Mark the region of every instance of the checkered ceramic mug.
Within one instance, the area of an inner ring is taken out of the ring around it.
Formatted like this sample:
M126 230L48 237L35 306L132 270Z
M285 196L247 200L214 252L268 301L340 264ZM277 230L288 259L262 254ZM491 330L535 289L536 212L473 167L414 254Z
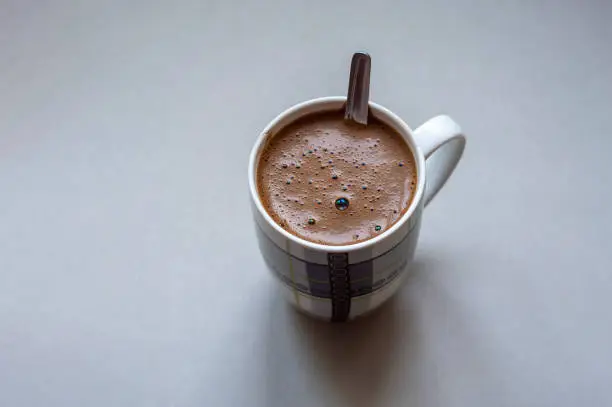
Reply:
M414 197L409 207L400 219L387 230L373 238L359 243L342 246L330 246L307 241L286 231L273 220L263 206L257 190L256 172L260 155L268 139L288 124L308 114L341 110L346 101L346 97L326 97L303 102L286 110L270 122L259 136L251 152L249 167L249 181L253 212L260 249L266 264L279 283L288 300L300 310L312 316L333 321L345 321L362 315L378 307L393 295L401 285L407 264L413 257L418 238L423 209L442 187L460 160L466 141L458 125L448 116L434 117L413 132L398 116L378 104L370 103L370 113L402 135L415 157L417 176L417 186Z

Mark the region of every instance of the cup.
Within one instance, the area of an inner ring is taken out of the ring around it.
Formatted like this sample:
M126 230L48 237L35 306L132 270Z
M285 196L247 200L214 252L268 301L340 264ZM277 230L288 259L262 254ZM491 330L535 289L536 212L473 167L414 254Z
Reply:
M332 246L310 242L288 232L277 224L266 211L258 194L256 175L259 159L266 142L285 126L306 115L328 111L340 111L346 103L346 97L323 97L300 103L284 111L270 122L258 137L250 155L249 170L249 182L253 216L260 250L267 266L279 284L286 299L299 310L311 316L335 322L347 321L369 313L389 299L398 289L407 273L406 268L414 253L418 239L423 208L428 204L443 186L452 173L461 158L466 141L458 124L447 116L434 117L413 131L408 126L403 120L386 108L373 102L369 103L370 114L389 126L402 136L411 150L416 162L417 184L414 197L409 207L400 219L387 230L374 238L354 244L341 246Z

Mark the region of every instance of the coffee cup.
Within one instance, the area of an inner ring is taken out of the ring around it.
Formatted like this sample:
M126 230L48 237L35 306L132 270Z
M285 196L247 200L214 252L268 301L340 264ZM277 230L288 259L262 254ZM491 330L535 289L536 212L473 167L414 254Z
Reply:
M443 186L454 170L462 155L466 141L458 124L448 116L436 116L413 131L401 118L386 108L373 102L369 103L369 113L401 135L413 154L416 165L417 180L413 198L409 206L400 219L384 232L370 239L350 245L327 245L308 241L290 233L275 222L265 209L258 190L257 175L258 164L265 145L279 130L305 116L330 111L340 111L346 103L346 97L323 97L300 103L284 111L271 121L259 135L251 152L249 166L249 183L253 217L260 250L265 262L288 301L300 311L313 317L335 322L347 321L367 314L387 301L401 286L407 274L418 240L423 210Z

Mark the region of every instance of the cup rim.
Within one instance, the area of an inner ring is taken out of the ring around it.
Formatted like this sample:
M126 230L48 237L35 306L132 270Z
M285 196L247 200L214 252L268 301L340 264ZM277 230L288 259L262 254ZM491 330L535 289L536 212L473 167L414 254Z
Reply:
M346 101L346 96L329 96L311 99L295 104L282 112L269 122L257 138L250 153L248 174L249 180L250 194L258 212L273 229L289 240L306 248L318 251L333 253L348 253L372 247L390 237L410 219L420 205L423 198L425 186L425 158L418 145L411 129L400 117L380 104L370 101L369 106L374 115L380 120L398 130L405 140L414 155L417 173L417 186L415 194L408 208L399 220L388 229L376 237L357 243L345 245L327 245L306 240L287 231L275 222L264 207L258 193L256 176L259 154L272 130L285 118L317 105L321 105L321 109L311 113L328 111L332 109L331 105L338 104L340 108Z

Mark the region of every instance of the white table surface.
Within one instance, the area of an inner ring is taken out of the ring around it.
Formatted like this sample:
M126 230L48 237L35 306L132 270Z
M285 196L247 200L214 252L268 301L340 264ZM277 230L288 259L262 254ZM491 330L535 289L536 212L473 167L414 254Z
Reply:
M612 24L611 1L456 1L246 2L240 6L224 1L112 1L101 2L3 0L0 4L0 406L208 406L212 407L409 406L612 406L612 159ZM260 258L249 211L246 174L248 153L259 130L281 110L301 100L345 93L350 55L357 50L368 50L373 57L371 98L400 114L415 127L438 112L452 115L469 137L466 153L451 181L427 210L411 276L396 300L372 317L350 325L321 324L297 315L282 301Z

